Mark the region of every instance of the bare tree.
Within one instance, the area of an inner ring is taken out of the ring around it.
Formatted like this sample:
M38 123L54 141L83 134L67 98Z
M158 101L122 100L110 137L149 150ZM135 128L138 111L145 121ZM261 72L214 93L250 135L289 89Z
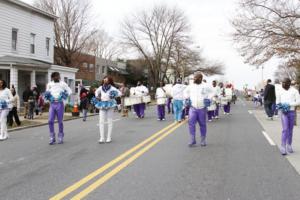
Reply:
M94 28L91 28L90 11L90 1L88 0L84 1L80 0L36 0L35 5L40 8L55 15L59 17L56 21L54 25L55 33L56 58L56 62L69 66L72 64L72 59L81 53L91 37L98 31Z
M238 13L235 18L231 22L235 31L232 35L233 39L245 60L245 62L252 64L259 65L268 61L273 57L282 58L288 58L292 55L299 55L300 51L299 45L300 45L300 0L240 0Z
M274 73L276 79L283 80L283 79L288 77L289 78L292 80L296 80L298 75L298 72L296 68L294 67L290 67L284 64L280 64L282 65L279 65L277 71L276 69L275 75Z
M91 37L87 45L86 46L85 51L89 52L98 57L105 59L110 60L117 58L121 53L122 49L121 49L119 44L111 37L108 34L108 33L101 29L98 29L97 33Z
M183 12L176 8L169 8L165 6L157 6L149 11L143 11L137 14L132 15L130 18L125 19L122 25L122 32L124 44L138 51L144 58L148 64L149 68L150 86L156 86L160 79L162 71L166 71L171 54L171 50L173 47L174 41L187 36L189 31L189 25Z

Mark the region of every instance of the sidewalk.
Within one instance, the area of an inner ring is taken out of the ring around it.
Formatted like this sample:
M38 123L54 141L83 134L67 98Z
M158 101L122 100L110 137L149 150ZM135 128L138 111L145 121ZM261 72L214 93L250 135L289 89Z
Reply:
M274 118L274 120L269 120L267 119L264 111L260 110L256 109L258 110L251 110L254 115L260 123L265 131L271 138L276 144L278 148L278 154L280 154L279 148L281 144L281 132L282 128L280 116L279 118ZM298 117L297 126L294 126L293 143L292 145L295 152L292 154L288 154L286 157L291 164L296 170L300 175L300 127L299 118L300 114L298 111L297 115Z
M33 120L30 120L23 117L23 115L20 115L19 117L21 122L21 126L16 126L15 122L14 125L11 127L8 126L8 132L10 132L24 129L29 128L46 125L48 124L48 112L47 112L40 115L36 116L35 115ZM82 113L80 113L80 116L73 117L72 114L73 113L65 113L64 116L64 121L72 120L76 119L83 118ZM88 112L87 117L98 115L98 113L89 113Z

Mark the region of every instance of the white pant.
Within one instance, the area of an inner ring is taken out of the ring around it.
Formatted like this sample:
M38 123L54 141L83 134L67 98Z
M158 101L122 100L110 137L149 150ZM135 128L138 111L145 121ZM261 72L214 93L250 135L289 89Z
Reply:
M112 130L113 122L112 120L113 116L113 109L111 108L107 110L100 110L99 113L99 125L100 137L100 141L104 141L104 126L106 119L107 121L108 127L108 131L106 139L106 141L110 141L111 139Z
M0 129L1 127L0 135L0 139L7 139L8 135L7 130L7 116L9 112L9 109L0 109Z

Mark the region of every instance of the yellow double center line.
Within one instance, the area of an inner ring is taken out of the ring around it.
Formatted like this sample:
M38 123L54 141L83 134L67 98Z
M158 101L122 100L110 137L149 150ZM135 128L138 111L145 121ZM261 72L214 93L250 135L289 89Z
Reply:
M117 166L109 172L97 180L72 198L72 200L82 199L83 198L107 181L122 170L139 157L154 146L160 141L166 137L174 131L183 124L185 123L185 121L179 124L173 123L161 130L154 134L150 137L127 151L108 163L93 172L72 185L56 195L50 198L50 200L58 200L62 199L82 186L94 178L113 166L124 159L131 154L138 150L140 150Z

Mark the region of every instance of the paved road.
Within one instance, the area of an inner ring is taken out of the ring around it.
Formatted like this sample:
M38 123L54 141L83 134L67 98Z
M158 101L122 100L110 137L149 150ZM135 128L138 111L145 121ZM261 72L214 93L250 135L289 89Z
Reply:
M261 133L262 128L253 115L249 115L247 106L238 103L233 110L233 115L221 118L218 122L209 124L208 131L208 146L203 148L199 146L192 148L187 147L188 139L187 124L183 123L178 126L172 123L171 115L166 122L157 122L153 107L147 110L147 116L143 121L133 118L123 119L115 123L113 138L113 144L97 144L98 136L97 117L91 117L85 124L80 120L69 121L65 123L66 135L66 142L62 145L48 146L48 127L33 128L11 133L11 139L0 143L0 199L26 199L35 200L48 199L58 194L67 199L83 197L87 199L127 200L194 199L217 200L247 200L260 199L281 200L285 199L294 200L299 200L300 194L300 177L287 160L278 153L278 149L270 145ZM123 153L151 136L157 132L157 137L153 137L126 155ZM121 154L124 158L115 160ZM107 167L107 163L111 164L111 167ZM109 161L116 161L115 164ZM171 124L168 128L164 128Z

